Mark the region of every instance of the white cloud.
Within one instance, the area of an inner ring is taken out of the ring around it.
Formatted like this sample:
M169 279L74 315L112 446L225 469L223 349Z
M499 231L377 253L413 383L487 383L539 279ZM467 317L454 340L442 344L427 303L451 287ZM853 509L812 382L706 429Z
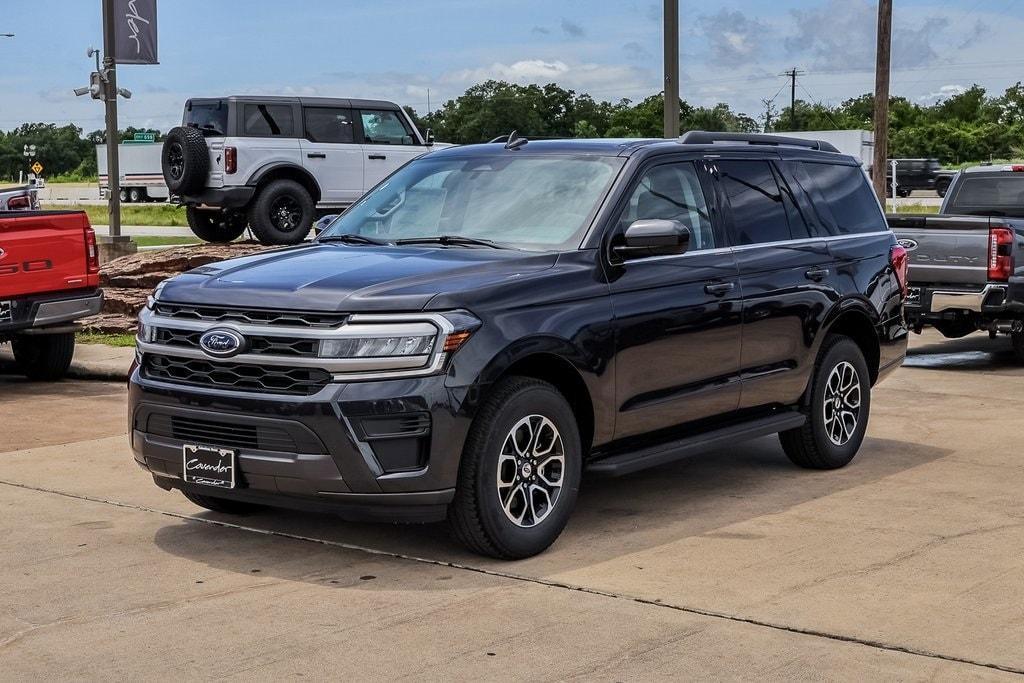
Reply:
M711 46L710 61L718 65L727 66L736 66L757 62L762 56L763 41L769 28L759 20L750 18L743 13L724 9L713 15L703 15L697 18L697 27Z

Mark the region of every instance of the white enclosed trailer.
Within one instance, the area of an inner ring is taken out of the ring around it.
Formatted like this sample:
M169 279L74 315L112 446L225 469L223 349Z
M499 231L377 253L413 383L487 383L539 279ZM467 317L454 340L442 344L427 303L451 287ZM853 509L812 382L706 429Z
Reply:
M828 131L812 131L778 132L779 135L804 139L826 141L835 146L841 153L849 155L860 160L864 169L870 171L873 162L874 146L874 132L863 130L830 130Z
M170 195L162 174L161 159L162 144L157 143L123 143L119 145L120 195L123 202L167 201ZM107 161L107 150L105 145L98 145L96 149L101 197L106 197L108 190Z

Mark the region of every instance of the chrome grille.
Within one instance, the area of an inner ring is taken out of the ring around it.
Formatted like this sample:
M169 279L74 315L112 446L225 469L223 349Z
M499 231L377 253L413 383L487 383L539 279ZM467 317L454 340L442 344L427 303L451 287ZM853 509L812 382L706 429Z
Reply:
M254 354L305 357L317 358L318 341L313 339L300 339L281 337L255 336L247 336L248 348L247 352ZM162 328L156 328L154 335L155 343L173 347L201 349L199 339L203 332Z
M144 354L141 371L145 377L155 380L201 387L268 393L296 395L312 395L324 388L331 379L331 374L324 370L312 368L291 368L284 366L264 366L248 364L217 362L152 354Z
M159 315L177 319L202 321L214 323L219 322L233 322L275 326L283 326L305 328L334 328L346 322L348 315L341 313L312 313L258 309L242 309L202 306L167 303L156 303L155 310Z

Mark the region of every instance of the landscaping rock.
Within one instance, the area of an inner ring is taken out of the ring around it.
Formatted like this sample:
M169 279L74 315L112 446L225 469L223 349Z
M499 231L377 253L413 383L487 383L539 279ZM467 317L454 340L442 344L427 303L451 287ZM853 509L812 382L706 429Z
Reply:
M207 244L182 246L158 250L145 251L115 259L101 267L100 283L105 295L104 305L100 314L81 321L85 329L92 332L116 334L135 333L137 329L137 317L154 287L162 281L181 273L207 264L251 254L271 248L252 242L236 242L224 245Z

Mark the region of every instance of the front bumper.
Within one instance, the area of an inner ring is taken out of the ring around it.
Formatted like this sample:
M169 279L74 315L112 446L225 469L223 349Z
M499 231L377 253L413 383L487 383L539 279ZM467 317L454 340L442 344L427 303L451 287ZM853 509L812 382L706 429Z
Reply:
M466 391L446 388L444 375L382 381L333 383L311 396L279 395L207 389L147 379L137 367L130 378L130 439L136 462L151 473L161 488L185 488L210 495L303 510L330 511L352 520L433 521L443 519L452 497L470 418L461 412ZM185 443L237 448L238 489L206 489L182 482L182 454Z
M48 328L64 325L85 317L98 314L102 308L103 298L102 290L97 289L58 294L48 294L27 296L5 301L0 306L0 334L22 332L29 330L43 332Z

